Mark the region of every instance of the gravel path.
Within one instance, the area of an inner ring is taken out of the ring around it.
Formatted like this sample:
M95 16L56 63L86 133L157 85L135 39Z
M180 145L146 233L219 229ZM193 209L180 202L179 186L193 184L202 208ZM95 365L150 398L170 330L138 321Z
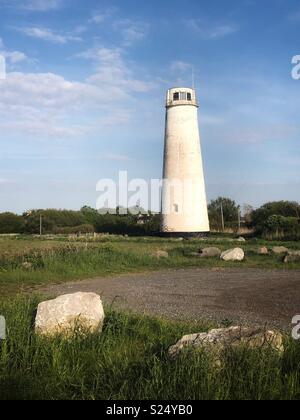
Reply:
M219 269L196 269L172 270L142 274L130 274L104 278L87 279L83 281L45 287L39 290L44 293L52 295L57 295L82 291L92 291L100 294L106 303L114 302L116 306L144 313L166 317L172 319L180 319L193 320L206 319L218 321L229 320L235 323L258 324L267 324L271 326L289 327L293 316L300 313L300 270L287 271L281 270L235 269Z

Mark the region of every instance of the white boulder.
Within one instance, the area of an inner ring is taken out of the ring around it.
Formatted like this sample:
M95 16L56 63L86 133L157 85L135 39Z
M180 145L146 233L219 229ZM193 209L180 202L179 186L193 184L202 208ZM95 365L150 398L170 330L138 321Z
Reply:
M160 259L163 258L169 258L169 253L166 251L162 250L158 250L153 253L150 255L154 258Z
M217 257L219 258L222 253L220 249L215 247L207 247L209 248L205 248L201 250L200 251L200 257L203 258L210 258Z
M262 247L258 250L258 254L263 255L269 255L269 251L267 247Z
M224 261L243 261L245 257L245 253L244 253L243 249L239 248L234 248L236 249L231 249L226 251L221 254L221 259Z
M276 246L272 248L272 252L275 254L279 255L281 254L285 254L289 253L289 249L283 246Z
M102 302L100 296L94 293L79 293L64 295L52 300L40 303L38 307L35 323L35 330L37 334L50 337L57 335L72 335L75 331L79 331L93 333L102 331L105 316Z
M284 263L299 263L300 261L300 254L289 254L284 257Z
M246 242L246 239L244 237L240 237L236 240L239 242Z
M259 348L268 346L279 352L284 352L284 340L282 335L278 332L262 329L264 328L241 327L237 326L224 329L216 329L212 330L208 333L204 333L189 335L185 336L173 346L169 348L169 353L170 357L175 358L179 356L184 350L189 350L202 349L209 350L216 358L217 363L224 350L229 347L236 347L240 345L246 345L250 348Z

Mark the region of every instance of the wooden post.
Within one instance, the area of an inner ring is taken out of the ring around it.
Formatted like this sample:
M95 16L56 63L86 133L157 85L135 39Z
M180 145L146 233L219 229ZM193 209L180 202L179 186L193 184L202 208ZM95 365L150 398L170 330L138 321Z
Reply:
M222 229L224 233L225 230L225 226L224 215L223 208L223 204L221 201L221 213Z
M42 215L40 215L40 236L42 236Z

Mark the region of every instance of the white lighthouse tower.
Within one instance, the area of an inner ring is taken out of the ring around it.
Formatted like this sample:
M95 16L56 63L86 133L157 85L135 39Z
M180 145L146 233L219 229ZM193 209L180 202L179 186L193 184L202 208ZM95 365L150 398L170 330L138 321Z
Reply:
M170 235L189 236L204 234L210 231L208 216L207 203L202 158L199 130L198 121L198 106L195 89L186 88L173 88L167 91L166 110L165 147L164 154L164 165L163 176L164 180L162 194L162 216L161 233Z

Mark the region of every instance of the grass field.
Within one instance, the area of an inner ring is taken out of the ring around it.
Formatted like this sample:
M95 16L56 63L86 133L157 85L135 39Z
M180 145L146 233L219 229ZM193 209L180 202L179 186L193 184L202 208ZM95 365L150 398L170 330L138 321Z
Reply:
M29 237L20 237L14 238L0 237L0 295L5 296L37 286L52 283L56 283L96 276L105 276L115 274L173 268L196 267L235 267L291 269L300 268L300 263L283 264L281 256L275 255L262 256L257 254L258 248L265 245L269 247L276 245L283 245L291 249L300 249L298 242L284 243L250 240L245 243L240 243L228 238L216 238L212 237L206 240L180 241L156 238L140 238L104 237L96 240L85 238L71 241L63 237L51 240ZM240 263L232 262L224 262L218 259L202 259L188 255L206 246L217 246L222 250L238 247L242 247L246 253L246 260ZM151 254L158 250L167 250L170 258L155 258Z
M191 354L185 354L179 359L175 361L170 360L167 353L169 346L175 343L183 334L208 330L212 325L197 323L178 323L118 312L111 308L106 308L107 317L102 334L95 334L85 338L79 336L69 341L58 338L52 340L36 337L33 331L33 321L38 299L15 298L0 304L0 313L5 315L9 327L7 340L0 345L0 399L81 399L128 400L159 399L183 400L224 399L300 399L300 344L287 338L285 352L283 356L272 350L251 350L244 348L227 351L221 370L214 366L209 354L202 351Z
M289 269L300 268L300 264L285 265L282 261L282 257L273 255L263 256L257 254L258 247L264 246L283 245L291 249L299 249L299 243L267 243L262 241L250 240L245 243L238 243L229 238L210 238L206 240L182 241L154 238L139 238L105 237L94 240L85 238L71 241L64 237L54 239L25 237L12 238L0 237L0 314L6 316L8 339L0 343L0 399L109 399L131 400L144 399L162 400L233 399L300 399L300 343L287 337L283 356L272 350L252 350L244 348L227 351L221 370L215 367L208 353L200 352L184 355L176 361L169 360L167 349L185 334L206 331L217 326L206 322L190 323L175 322L117 311L114 307L106 308L106 319L103 333L92 335L86 338L79 336L68 342L60 338L49 340L35 336L33 327L34 317L39 299L33 295L14 296L20 292L32 291L36 286L96 276L106 276L119 273L189 267L245 267ZM202 259L187 255L206 246L218 246L223 250L239 246L246 251L246 260L241 263L226 263L216 259ZM150 255L157 250L167 250L170 258L158 259Z

